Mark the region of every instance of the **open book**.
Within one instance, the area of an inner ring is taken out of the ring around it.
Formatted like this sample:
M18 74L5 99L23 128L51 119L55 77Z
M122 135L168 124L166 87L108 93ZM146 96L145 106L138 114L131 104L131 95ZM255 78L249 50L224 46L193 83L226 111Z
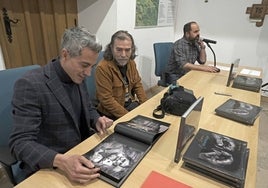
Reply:
M100 175L101 174L100 178L116 187L120 187L124 181L134 169L153 145L168 128L170 124L165 122L160 121L144 116L138 115L129 121L123 122L116 124L114 129L114 133L110 135L94 148L85 154L83 155L93 162L95 166L101 169Z

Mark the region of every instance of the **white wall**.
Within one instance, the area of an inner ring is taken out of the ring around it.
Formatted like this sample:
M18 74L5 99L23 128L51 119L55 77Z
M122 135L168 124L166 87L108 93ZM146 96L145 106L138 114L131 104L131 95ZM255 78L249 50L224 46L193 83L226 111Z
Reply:
M174 41L174 27L145 28L141 28L135 29L135 24L136 0L117 0L118 7L117 14L118 14L117 21L117 29L127 30L133 35L137 49L137 55L136 61L140 74L142 78L145 89L147 89L157 84L158 78L154 74L155 65L154 58L153 47L153 43L159 41Z
M209 0L207 4L202 0L198 1L194 0L175 0L178 4L176 20L174 28L170 27L147 28L139 29L135 29L135 6L136 0L93 0L89 1L83 0L78 0L79 24L87 27L98 36L104 46L109 43L111 35L115 32L120 29L128 30L133 36L138 48L138 55L136 61L146 89L157 84L157 79L154 73L154 64L153 43L160 41L174 41L182 36L182 28L185 23L193 20L199 23L202 37L216 40L218 44L211 44L216 54L217 62L231 63L235 58L241 58L240 64L249 66L262 67L264 75L263 77L264 83L268 82L268 73L265 66L268 62L268 20L267 16L262 27L257 27L249 21L249 14L246 14L246 9L255 3L259 4L260 0L250 0L246 1L242 0ZM207 48L208 61L213 61L213 56L210 50Z
M268 73L266 69L268 61L268 20L267 15L262 27L256 27L255 23L251 23L249 19L249 14L246 14L247 7L251 7L254 3L258 4L261 2L257 0L247 0L249 1L239 0L234 1L232 0L209 0L207 4L203 1L185 0L180 0L178 8L179 15L178 18L178 24L176 30L179 35L175 35L180 37L183 33L179 30L182 30L183 24L191 20L195 20L200 24L201 34L205 38L216 40L217 44L211 44L211 45L215 52L218 62L230 63L232 61L237 58L241 58L240 65L259 67L263 68L264 77L263 75L264 82L268 82ZM213 56L209 49L207 50L208 60L213 61Z
M157 41L174 41L174 28L172 27L149 28L143 29L135 29L135 12L136 0L99 0L94 3L90 3L86 4L84 0L78 0L78 16L79 24L89 28L94 34L95 32L102 43L104 47L108 44L113 33L114 33L118 30L126 30L133 35L137 49L137 54L136 61L140 74L142 78L145 89L147 89L155 85L156 85L158 78L154 74L154 59L153 48L152 44ZM95 28L91 27L95 26Z
M4 60L1 47L0 45L0 70L4 70L5 68Z
M98 39L100 40L104 47L108 44L112 35L117 29L117 6L116 1L110 0L77 0L78 4L78 25L87 27L92 33L97 34Z

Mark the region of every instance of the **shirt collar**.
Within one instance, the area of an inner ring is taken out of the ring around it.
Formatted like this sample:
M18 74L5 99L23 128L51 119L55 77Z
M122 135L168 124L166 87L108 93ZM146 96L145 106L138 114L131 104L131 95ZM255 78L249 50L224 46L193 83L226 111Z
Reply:
M54 62L54 66L57 74L60 80L65 83L74 83L70 77L64 70L61 65L60 62L59 58L52 60Z

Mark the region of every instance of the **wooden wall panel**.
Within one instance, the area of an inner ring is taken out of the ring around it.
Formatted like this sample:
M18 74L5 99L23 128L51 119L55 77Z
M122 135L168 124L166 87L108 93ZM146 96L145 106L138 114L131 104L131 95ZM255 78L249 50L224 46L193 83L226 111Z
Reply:
M1 10L5 7L8 11L8 15L10 19L19 19L20 21L16 24L11 24L13 39L11 43L6 39L5 28L3 17L1 13L0 34L0 43L3 52L6 68L18 67L27 65L36 64L44 65L59 54L60 42L62 34L66 28L69 28L74 26L77 19L77 4L76 0L12 0L12 3L8 0L0 0L0 6Z

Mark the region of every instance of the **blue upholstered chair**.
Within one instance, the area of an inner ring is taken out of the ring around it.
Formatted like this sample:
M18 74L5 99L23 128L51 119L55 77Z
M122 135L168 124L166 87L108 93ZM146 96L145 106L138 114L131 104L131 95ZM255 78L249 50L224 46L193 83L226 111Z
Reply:
M154 43L153 45L155 60L155 75L159 77L160 77L160 79L157 84L157 85L165 87L167 87L169 84L166 83L166 77L165 70L167 63L168 63L172 48L173 48L173 43L171 42L161 42L157 43Z
M96 106L98 105L98 101L96 97L96 92L95 75L95 70L97 65L103 58L104 51L101 51L99 54L98 58L97 59L96 65L92 68L91 76L90 76L85 79L85 84L86 82L88 92L90 97L90 99L93 105Z
M29 65L31 66L26 66L17 68L13 68L5 70L0 71L0 161L5 168L13 184L16 184L18 181L16 174L16 164L17 162L15 158L13 158L9 150L8 142L10 133L12 129L12 109L11 102L13 94L13 90L14 84L18 78L20 78L23 74L29 70L40 67L39 65Z

